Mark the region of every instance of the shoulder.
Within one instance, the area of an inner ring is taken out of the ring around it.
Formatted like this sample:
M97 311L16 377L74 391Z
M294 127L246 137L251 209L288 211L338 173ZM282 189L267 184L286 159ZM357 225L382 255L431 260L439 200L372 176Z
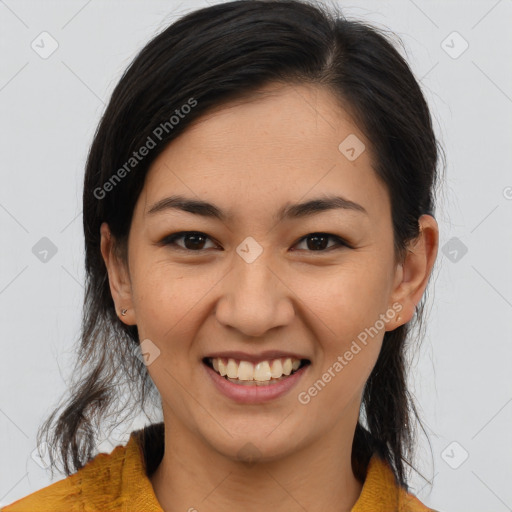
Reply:
M112 504L121 497L120 489L122 485L122 471L126 458L127 446L116 446L110 454L102 453L97 455L79 470L73 474L14 502L0 509L1 512L77 512L87 510L111 510Z
M398 512L439 512L435 510L430 508L429 508L420 501L417 497L410 493L405 491L404 489L399 489L398 506Z
M378 511L415 512L437 512L422 503L418 498L401 487L397 485L392 469L386 461L375 455L370 460L367 471L361 494L351 512L374 512Z

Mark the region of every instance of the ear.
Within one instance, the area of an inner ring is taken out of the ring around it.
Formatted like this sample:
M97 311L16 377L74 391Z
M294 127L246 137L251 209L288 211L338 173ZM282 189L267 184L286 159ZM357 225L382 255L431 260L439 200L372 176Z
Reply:
M402 305L399 315L400 319L398 322L391 322L387 330L391 330L411 320L427 286L431 271L437 256L439 240L439 232L438 225L434 217L425 214L418 219L420 230L419 236L409 244L404 261L397 266L391 299L391 303L398 303Z
M115 240L111 233L107 223L103 222L100 227L101 241L101 252L107 268L110 288L117 313L122 322L128 325L136 325L133 305L131 285L128 270L124 262L120 259L116 253L114 244ZM125 309L127 310L125 316L120 312Z

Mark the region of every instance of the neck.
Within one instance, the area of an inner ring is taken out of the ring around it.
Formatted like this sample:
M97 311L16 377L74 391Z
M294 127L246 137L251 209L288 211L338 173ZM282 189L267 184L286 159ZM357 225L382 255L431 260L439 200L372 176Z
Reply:
M353 474L351 463L351 451L355 426L344 424L341 420L339 426L309 445L304 445L287 456L274 460L262 462L244 462L225 457L181 425L165 420L165 451L162 461L150 479L156 496L165 512L191 511L210 512L221 510L237 510L243 502L244 512L254 512L272 508L273 512L298 511L319 512L327 510L349 512L361 493L362 485Z

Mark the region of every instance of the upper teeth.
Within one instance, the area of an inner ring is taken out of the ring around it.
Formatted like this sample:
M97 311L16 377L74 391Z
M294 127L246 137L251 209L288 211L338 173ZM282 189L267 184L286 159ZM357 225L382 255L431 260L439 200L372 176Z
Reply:
M214 370L222 376L226 376L233 379L245 380L268 381L272 378L279 378L285 375L290 375L293 370L297 370L300 365L300 360L293 358L276 359L269 361L265 360L254 364L248 361L242 360L238 362L230 357L227 361L220 358L212 358L211 360Z

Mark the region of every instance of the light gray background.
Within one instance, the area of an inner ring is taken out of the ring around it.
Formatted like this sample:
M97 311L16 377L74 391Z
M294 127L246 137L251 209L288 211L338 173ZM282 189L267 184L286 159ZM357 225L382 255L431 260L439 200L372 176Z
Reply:
M512 511L512 343L512 229L512 64L512 0L466 1L343 1L346 14L390 29L402 37L413 72L420 79L434 115L436 130L447 152L447 176L436 215L440 228L440 252L429 294L433 297L426 338L414 363L412 385L428 431L434 455L433 466L426 438L420 438L418 468L433 481L433 487L413 473L413 490L424 503L443 512ZM166 1L24 1L0 0L0 152L1 156L0 219L1 246L0 299L2 357L0 363L0 505L9 503L51 483L48 473L32 458L37 428L65 390L70 377L74 345L79 332L83 287L83 250L81 216L82 179L87 151L102 111L120 75L138 51L155 34L179 16L206 3ZM58 42L58 49L45 60L31 48L32 41L42 46L40 33L46 31ZM43 263L32 249L45 236L55 245L58 252ZM119 437L103 443L97 449L108 452L127 435L119 431ZM470 46L460 56L465 40ZM143 425L144 418L127 429Z

